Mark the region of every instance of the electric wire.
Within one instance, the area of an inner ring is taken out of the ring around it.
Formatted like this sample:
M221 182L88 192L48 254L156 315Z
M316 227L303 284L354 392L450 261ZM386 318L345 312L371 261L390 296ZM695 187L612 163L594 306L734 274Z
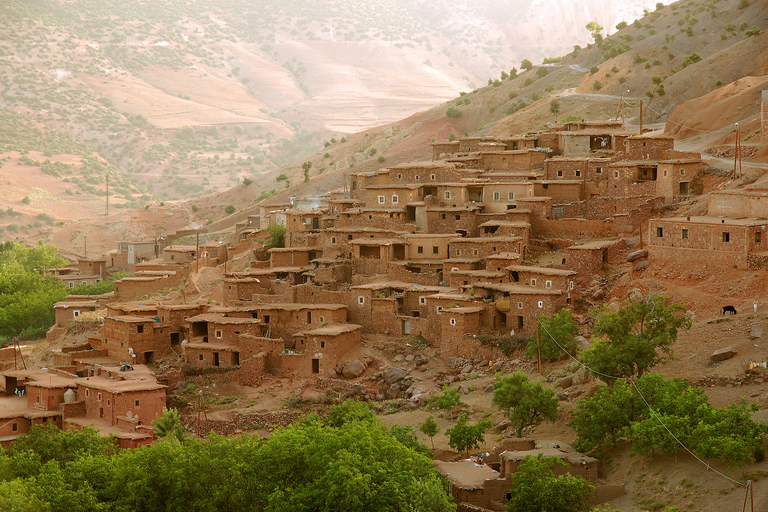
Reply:
M593 369L577 359L560 344L541 321L537 317L537 322L539 327L543 328L546 333L555 344L570 358L594 374L615 380L622 380L629 381L634 389L654 416L654 417L684 450L694 457L695 459L720 476L738 485L746 488L748 484L734 479L711 467L712 466L700 458L683 443L667 426L653 409L641 392L634 381L625 377L612 376Z

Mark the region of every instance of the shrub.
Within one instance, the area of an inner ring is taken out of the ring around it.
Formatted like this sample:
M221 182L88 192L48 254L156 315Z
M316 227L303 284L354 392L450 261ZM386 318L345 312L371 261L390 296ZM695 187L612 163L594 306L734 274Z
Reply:
M283 173L278 176L277 175L276 181L281 182L279 181L284 181L288 180L287 174Z
M382 163L385 162L385 157L383 156L379 156L378 158L378 162Z
M234 213L236 209L234 205L230 204L231 205L227 205L224 210L226 214L230 215Z
M532 69L533 66L532 62L528 59L524 59L521 63L521 69L523 69L527 71L531 69Z
M550 73L549 69L542 67L538 67L536 73L539 78L541 78L545 76Z
M453 106L448 108L446 112L446 116L452 118L457 118L461 116L462 112L457 108Z
M456 135L452 132L451 132L448 137L448 141L451 142L455 141L456 139Z
M600 90L603 86L603 84L601 82L597 81L593 83L593 89L596 90Z
M251 179L246 177L246 178L243 179L243 184L246 186L250 185L252 182L252 180Z
M199 208L198 207L196 204L192 204L191 207L192 212L197 212Z
M508 95L508 97L510 100L516 98L518 94L516 92L512 91L510 91Z
M591 75L592 74L597 74L595 73L599 72L599 68L597 66L593 66L590 70Z
M524 85L525 87L529 86L533 83L533 79L529 78L526 78L525 82L524 80Z
M744 9L749 6L749 0L740 0L738 7L738 9Z
M620 30L627 27L628 25L626 21L621 21L616 25L616 29L619 30Z
M31 202L31 198L30 200L29 196L25 196L22 200L21 202L26 205L29 205Z
M622 84L626 82L626 78L624 77L619 77L618 81L621 85Z
M696 52L692 52L692 53L685 57L681 64L681 68L684 68L689 65L698 62L702 60L702 58L700 54Z

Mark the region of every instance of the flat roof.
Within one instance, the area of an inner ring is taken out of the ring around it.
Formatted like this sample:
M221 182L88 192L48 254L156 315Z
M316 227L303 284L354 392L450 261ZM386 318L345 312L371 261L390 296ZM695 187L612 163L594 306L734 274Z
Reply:
M604 249L613 245L617 242L613 240L603 240L601 241L595 241L579 245L575 245L567 247L567 250L593 250Z
M744 226L747 227L768 225L768 220L764 219L746 218L717 217L713 216L692 216L690 217L673 217L661 219L650 219L655 222L668 223L689 223L694 224L717 225Z
M410 244L405 240L399 239L369 238L357 238L349 241L350 244L357 245L372 245L379 246L402 245L406 245Z
M545 288L541 288L511 283L500 283L496 284L492 283L478 283L480 282L467 285L463 285L460 287L464 289L475 288L481 288L521 295L560 295L564 292L557 290Z
M62 301L54 304L54 308L56 309L60 308L64 309L71 308L86 308L90 307L97 308L99 307L99 301Z
M116 320L114 321L129 323L147 323L151 322L153 323L156 321L151 317L145 316L123 315L117 315L115 316L108 316L105 318Z
M294 336L298 335L317 336L328 336L341 334L360 330L363 326L356 324L333 324L296 334Z
M478 225L478 227L506 226L507 227L526 227L530 228L531 224L527 222L523 221L496 220L495 220L490 220Z
M496 480L500 478L500 473L485 465L478 464L470 460L463 460L454 462L434 461L435 467L458 487L462 489L482 489L487 480Z
M451 243L483 243L506 242L511 242L523 240L523 238L518 236L495 236L493 237L467 237L455 238L448 241Z
M386 185L366 185L365 190L390 189L409 189L414 190L420 188L424 186L423 184L390 184Z
M454 307L444 308L443 312L455 313L460 314L469 314L478 313L482 312L485 308L484 306L461 306L459 307Z
M367 289L374 290L390 288L404 289L408 291L430 292L429 291L439 292L458 291L458 288L447 287L443 286L434 286L422 285L393 280L391 281L381 281L359 285L351 286L350 289Z
M140 379L116 380L100 377L87 377L77 379L76 383L80 386L101 390L113 393L119 393L137 391L148 391L164 389L166 386L158 383L153 379Z
M312 310L337 310L349 308L347 304L335 304L329 303L323 304L311 303L261 303L257 304L244 306L215 306L210 308L209 313L245 312L249 312L265 310L283 310L287 311Z
M534 272L539 274L559 276L568 276L575 275L578 273L571 270L546 267L529 266L519 265L512 265L504 268L507 270L514 271Z
M186 319L187 322L208 322L224 324L261 324L263 320L249 317L227 317L223 316L223 313L219 314L215 313L208 313L204 314L193 316Z
M476 276L483 277L499 278L504 277L507 275L505 272L498 271L478 270L459 270L455 271L452 271L451 274L456 275Z
M293 252L313 252L322 251L322 248L318 247L281 247L277 248L271 248L266 252L275 253L279 253L286 252L284 253Z
M506 260L511 259L521 259L521 254L514 252L500 252L502 253L490 255L485 258L487 260L502 259Z

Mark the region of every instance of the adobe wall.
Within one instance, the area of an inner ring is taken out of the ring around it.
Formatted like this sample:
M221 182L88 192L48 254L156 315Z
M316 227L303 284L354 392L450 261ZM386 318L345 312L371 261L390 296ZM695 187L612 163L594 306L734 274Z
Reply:
M420 272L414 272L408 269L406 265L390 262L388 266L387 275L388 279L430 286L438 286L443 279L442 267L434 269L430 268L424 270ZM419 262L414 262L416 266Z
M345 211L334 223L334 228L348 228L352 227L363 228L370 228L405 231L414 231L416 226L407 222L405 212L392 212L384 211L380 212L372 211L363 211L353 208ZM370 204L371 208L377 204Z
M556 183L558 182L543 183L537 180L534 184L534 195L538 197L549 197L556 201L577 201L583 198L583 183Z
M613 197L606 197L596 196L584 201L576 201L568 203L558 204L553 207L553 215L558 216L564 219L579 218L591 220L602 220L612 218L615 214L629 213L636 218L638 211L644 220L649 218L655 210L663 205L664 201L662 197L652 196Z
M448 356L462 358L472 359L476 358L494 360L500 359L502 355L500 350L482 344L474 335L480 334L481 320L480 314L461 314L451 315L448 307L440 316L440 339L438 345L439 354L444 357ZM457 321L455 326L450 325L450 318L455 318Z
M169 352L170 347L163 347L155 342L153 321L143 322L129 322L119 321L111 317L106 317L102 325L102 331L110 356L126 361L134 361L140 364L144 363L144 352L153 351L158 355ZM128 348L132 348L136 358L132 358L129 352ZM143 332L138 332L140 327Z
M352 263L348 261L342 264L326 266L318 266L314 271L314 277L313 281L319 285L328 286L332 287L342 283L350 283L352 276Z
M459 230L463 230L467 232L467 236L472 237L478 236L480 230L477 228L478 220L478 211L455 211L457 212L426 210L427 227L426 231L430 233L441 234L448 234L455 233Z
M388 268L388 261L383 259L356 258L352 260L353 268L353 275L386 275Z
M304 266L309 266L309 253L306 251L296 250L298 251L279 251L270 253L270 268L281 267Z
M359 324L366 328L370 329L371 321L371 300L373 296L373 290L369 289L352 289L350 291L351 299L349 303L349 317L351 323Z
M510 282L518 282L518 283L530 286L555 290L566 290L568 286L568 282L573 280L576 276L565 277L567 276L553 275L549 275L537 272L535 270L529 271L522 271L518 271L518 281L510 280ZM546 286L548 282L550 285Z
M566 249L563 265L569 269L576 271L579 279L584 279L601 270L604 262L604 250L570 250Z
M626 138L623 152L626 160L662 160L667 158L667 152L674 149L674 139L670 137L666 138L638 137Z
M450 245L450 258L473 257L485 258L490 255L505 252L515 252L519 254L524 254L524 248L525 242L521 240L510 241L494 240L494 236L468 242L462 241L452 242Z
M294 300L288 301L291 302L310 304L343 304L348 305L351 301L351 291L335 291L329 290L323 287L310 284L305 284L292 287L295 293Z
M762 99L761 108L761 142L764 144L768 144L768 90L764 90L761 94L761 101Z
M114 283L115 299L119 301L128 301L133 300L141 296L149 294L165 288L176 287L181 283L181 277L178 273L174 275L154 278L124 278Z
M372 331L377 333L399 335L401 334L402 328L401 322L398 316L398 312L397 301L393 298L381 298L373 297L371 301L371 316L370 321L367 327Z
M569 219L555 220L540 220L538 224L537 236L541 236L561 238L582 238L605 237L618 234L613 218L604 220Z
M521 333L531 333L535 331L536 323L538 317L543 315L550 316L560 311L566 304L567 295L564 293L560 295L538 294L510 294L510 309L507 311L499 311L506 316L506 325L497 329L503 334L509 334L512 329L516 334ZM519 324L522 318L522 326Z
M708 196L708 215L714 216L737 217L764 217L768 211L768 196L761 192L750 193L742 191L711 191Z

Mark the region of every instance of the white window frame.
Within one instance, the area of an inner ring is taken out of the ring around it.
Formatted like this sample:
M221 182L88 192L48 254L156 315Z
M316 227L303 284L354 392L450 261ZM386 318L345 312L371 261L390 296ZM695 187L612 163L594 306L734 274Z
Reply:
M493 201L496 202L500 201L500 192L498 191L494 191L493 194Z
M535 278L532 278L531 281L531 286L536 286L536 282L537 282Z
M363 305L365 303L365 299L364 296L358 296L358 304Z
M451 198L451 192L449 191L444 191L444 197L446 200L450 200Z
M508 201L514 201L515 199L515 193L510 191L509 193L508 191Z
M455 326L456 324L457 323L455 318L450 318L449 322L451 326Z
M380 195L377 197L378 203L379 204L385 204L386 199L384 195Z
M538 301L538 306L539 308L543 308L544 306L544 302L542 301Z
M427 303L426 297L424 296L420 296L419 299L419 304L422 305L426 305Z
M217 339L221 339L223 336L223 331L218 329L215 332L215 336Z
M398 204L399 200L399 196L395 194L393 194L392 197L392 203L394 204Z

